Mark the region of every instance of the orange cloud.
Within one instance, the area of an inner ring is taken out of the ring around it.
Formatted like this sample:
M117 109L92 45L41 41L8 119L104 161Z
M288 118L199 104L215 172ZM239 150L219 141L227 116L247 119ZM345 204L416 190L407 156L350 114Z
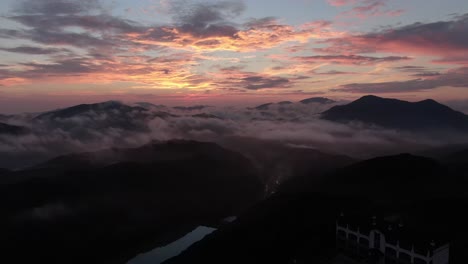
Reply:
M291 42L307 43L310 39L321 39L342 36L343 33L332 30L330 23L325 21L317 21L304 24L296 27L279 23L275 20L271 20L266 23L254 23L246 24L247 28L241 29L233 33L231 27L219 28L209 34L198 35L193 32L184 31L179 28L171 27L163 27L151 28L143 33L135 33L127 34L127 36L132 42L148 45L161 46L179 49L191 49L201 51L228 51L249 52L261 49L267 49L276 47L284 43Z
M407 60L411 59L408 57L395 56L381 57L364 56L356 55L322 55L320 56L315 56L295 57L294 59L301 62L317 63L318 62L326 62L335 64L356 65L373 65L378 63L389 62L395 62Z

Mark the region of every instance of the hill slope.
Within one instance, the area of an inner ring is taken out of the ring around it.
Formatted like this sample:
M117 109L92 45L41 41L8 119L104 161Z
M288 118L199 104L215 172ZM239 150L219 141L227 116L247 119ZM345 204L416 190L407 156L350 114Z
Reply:
M50 263L122 263L140 253L173 241L198 226L215 224L228 216L235 215L262 196L262 186L249 161L239 154L224 149L214 144L189 141L179 141L162 144L151 144L135 149L120 149L115 156L104 157L102 161L90 164L82 160L99 154L81 154L59 158L30 170L10 173L8 177L17 179L15 183L0 186L0 203L2 207L0 225L4 228L0 242L8 247L4 249L19 263L26 263L32 260ZM18 251L32 253L22 255ZM109 151L102 154L115 152Z

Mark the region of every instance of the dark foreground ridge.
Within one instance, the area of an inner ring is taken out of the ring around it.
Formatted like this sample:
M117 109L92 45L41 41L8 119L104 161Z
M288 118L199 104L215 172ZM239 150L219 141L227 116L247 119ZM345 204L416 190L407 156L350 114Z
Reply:
M400 240L400 246L411 251L411 245L424 256L432 248L443 248L448 242L450 246L450 264L465 263L467 258L466 252L468 230L463 223L468 220L462 209L468 205L468 197L466 193L468 171L453 170L452 166L431 159L405 154L395 156L383 157L357 163L332 173L322 182L309 182L305 179L297 178L288 183L288 188L254 207L229 226L210 235L178 256L166 262L166 264L205 263L319 263L342 264L339 259L349 254L353 260L344 263L360 263L365 260L376 264L383 256L377 251L366 248L367 252L376 252L372 259L341 250L337 245L337 223L346 222L355 232L359 226L364 235L375 220L376 224L372 229L383 230L390 244Z
M108 158L95 161L93 157L97 153L89 153L60 157L29 170L7 173L2 179L10 179L9 183L0 185L1 220L2 234L0 239L4 249L4 259L16 259L15 263L27 263L39 260L44 263L122 263L138 254L173 241L200 225L216 225L225 217L236 215L259 199L262 194L262 187L250 162L239 154L224 149L212 143L202 143L190 141L173 141L168 143L150 144L139 148L106 150L98 154Z

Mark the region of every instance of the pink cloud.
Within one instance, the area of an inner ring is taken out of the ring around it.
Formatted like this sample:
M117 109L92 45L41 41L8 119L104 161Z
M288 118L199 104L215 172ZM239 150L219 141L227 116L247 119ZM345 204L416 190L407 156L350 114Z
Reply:
M400 16L405 11L401 9L396 10L388 9L387 6L388 0L328 0L329 3L334 6L347 6L351 5L353 6L350 10L342 12L340 16L347 17L353 17L366 18L376 16Z
M316 51L332 55L341 54L356 54L382 52L401 53L430 56L440 56L442 59L435 61L440 63L445 62L449 63L464 64L467 62L468 46L468 29L466 25L468 22L468 15L453 21L446 21L430 23L416 23L406 26L372 33L357 35L349 35L345 37L329 39L320 43L329 45L327 47L316 49Z
M355 0L327 0L330 5L335 6L344 6L353 4L357 1Z
M437 59L432 61L433 63L440 64L452 64L468 66L468 55L461 55L459 56L448 56Z
M409 92L429 90L447 86L463 88L468 88L468 68L462 67L463 68L451 69L444 73L424 78L415 79L404 81L377 82L375 83L353 83L342 85L333 91L342 91L354 93L365 93L363 94L372 93L372 94L379 93L392 93Z
M383 57L377 57L354 55L323 55L321 56L316 56L296 57L295 60L302 62L315 63L322 62L320 63L326 62L335 64L354 65L374 65L378 63L389 62L395 62L409 60L412 58L406 57L393 56Z

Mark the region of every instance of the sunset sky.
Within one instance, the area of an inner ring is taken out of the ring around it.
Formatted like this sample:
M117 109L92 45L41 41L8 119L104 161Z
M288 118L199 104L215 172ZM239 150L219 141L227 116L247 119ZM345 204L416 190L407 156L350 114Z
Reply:
M208 104L213 105L253 104L271 101L296 100L317 96L349 100L368 94L412 100L431 98L443 101L468 99L468 2L464 0L241 0L213 1L148 0L1 0L0 5L0 113L48 110L73 104L115 100L128 102L141 101L172 105Z

